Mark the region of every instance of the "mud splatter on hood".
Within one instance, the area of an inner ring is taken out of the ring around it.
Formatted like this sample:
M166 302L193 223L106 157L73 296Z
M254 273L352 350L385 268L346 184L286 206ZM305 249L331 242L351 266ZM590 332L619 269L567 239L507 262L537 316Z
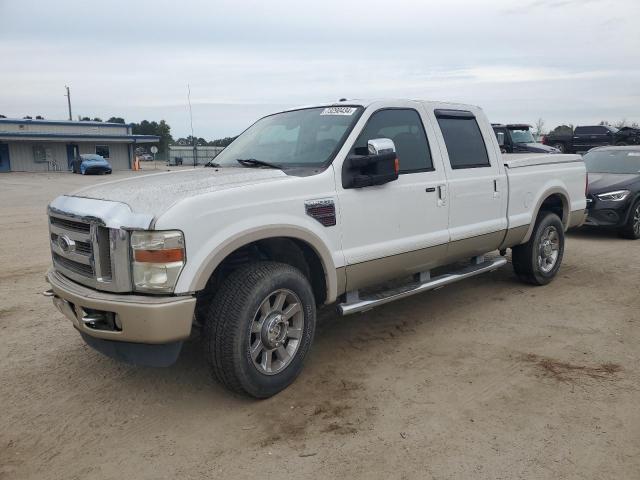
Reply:
M158 217L173 205L181 200L211 192L268 182L288 180L292 179L280 170L274 169L231 167L233 168L203 168L146 175L120 180L108 182L93 186L84 188L71 194L71 196L121 202L127 204L134 213L145 213Z

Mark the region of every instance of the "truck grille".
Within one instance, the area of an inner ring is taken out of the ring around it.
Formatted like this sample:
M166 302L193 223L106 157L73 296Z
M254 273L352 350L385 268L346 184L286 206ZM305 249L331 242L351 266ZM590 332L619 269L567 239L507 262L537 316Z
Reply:
M93 218L89 219L79 218L56 211L49 211L50 242L54 269L71 279L81 284L102 290L115 291L126 291L129 284L129 278L126 248L129 238L123 235L121 230L115 229L112 242L112 230L101 224L99 219ZM114 277L114 267L111 250L118 246L120 277L120 281Z

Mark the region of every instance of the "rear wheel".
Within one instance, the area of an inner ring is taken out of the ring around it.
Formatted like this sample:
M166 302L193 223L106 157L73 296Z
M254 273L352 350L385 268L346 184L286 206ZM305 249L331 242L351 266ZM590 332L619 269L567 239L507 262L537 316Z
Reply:
M640 199L631 207L626 225L620 229L619 234L625 238L634 239L640 239Z
M298 269L285 264L273 262L256 262L241 267L228 276L204 313L204 337L206 354L214 377L230 390L259 398L266 398L276 394L292 383L301 371L315 332L315 300L309 281Z
M558 142L557 142L552 145L552 146L557 149L562 153L565 153L566 149L564 143Z
M539 216L530 239L527 243L512 248L512 261L515 272L522 281L536 285L544 285L549 283L555 276L560 267L564 251L564 227L560 219L556 214L549 212L542 212Z

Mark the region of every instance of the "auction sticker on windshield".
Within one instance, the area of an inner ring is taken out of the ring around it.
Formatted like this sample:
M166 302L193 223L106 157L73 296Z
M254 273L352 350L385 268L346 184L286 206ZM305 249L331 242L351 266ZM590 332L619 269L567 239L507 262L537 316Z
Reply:
M329 107L324 109L321 113L321 115L344 115L349 116L353 114L357 109L354 107Z

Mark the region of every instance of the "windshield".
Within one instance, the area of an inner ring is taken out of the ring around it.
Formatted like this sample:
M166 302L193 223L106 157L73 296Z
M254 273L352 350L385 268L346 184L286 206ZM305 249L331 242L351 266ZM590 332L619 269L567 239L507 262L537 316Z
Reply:
M527 129L510 129L512 139L513 143L535 143L535 140L531 132Z
M592 151L583 156L586 166L588 172L593 173L635 174L640 173L640 150L603 150L599 151Z
M362 112L363 107L340 106L338 107L324 107L304 109L279 113L263 118L251 126L216 157L215 162L222 166L249 166L258 167L270 164L279 168L296 167L321 167L329 163L344 141Z

